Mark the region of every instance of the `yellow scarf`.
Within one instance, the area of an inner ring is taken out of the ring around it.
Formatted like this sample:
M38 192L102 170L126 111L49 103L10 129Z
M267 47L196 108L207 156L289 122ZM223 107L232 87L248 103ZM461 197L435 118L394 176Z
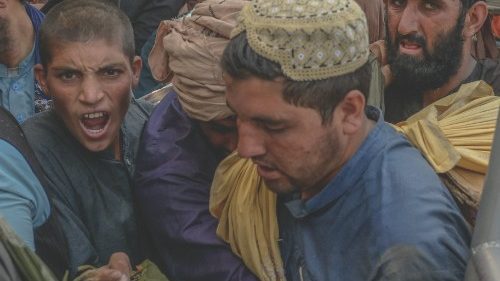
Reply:
M220 221L216 232L220 238L229 243L233 252L241 257L247 267L262 281L285 280L282 261L278 245L279 235L276 214L276 194L268 189L258 174L255 166L250 160L238 157L235 152L221 162L215 174L211 189L210 202L210 212Z
M474 223L474 219L477 209L489 162L491 148L500 105L500 97L494 96L492 88L482 80L462 85L458 91L433 103L403 122L396 124L396 129L405 135L414 146L419 149L437 173L441 174L443 180L458 201L461 208L469 222Z

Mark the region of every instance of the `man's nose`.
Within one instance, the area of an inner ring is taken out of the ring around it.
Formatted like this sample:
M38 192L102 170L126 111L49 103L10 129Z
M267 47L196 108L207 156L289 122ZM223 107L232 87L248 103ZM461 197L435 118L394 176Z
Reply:
M240 157L247 158L251 158L260 156L265 154L265 148L263 139L261 135L255 127L251 123L247 122L242 122L238 121L238 136L237 151Z
M418 7L417 7L412 3L408 3L408 4L403 11L401 15L400 21L398 27L398 33L402 35L406 35L414 33L418 33L419 23L419 14Z
M83 79L81 86L81 91L79 96L79 100L83 103L88 104L94 104L98 103L104 96L104 93L101 85L97 79L93 77L87 77Z

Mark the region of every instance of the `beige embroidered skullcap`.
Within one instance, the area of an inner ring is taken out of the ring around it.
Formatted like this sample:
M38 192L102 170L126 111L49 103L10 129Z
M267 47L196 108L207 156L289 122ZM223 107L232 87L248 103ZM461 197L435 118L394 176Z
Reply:
M263 57L280 64L284 75L293 80L299 81L320 80L353 72L367 62L369 53L368 29L365 14L354 0L255 0L243 8L239 18L239 24L231 34L233 38L241 32L246 32L246 36L251 48Z

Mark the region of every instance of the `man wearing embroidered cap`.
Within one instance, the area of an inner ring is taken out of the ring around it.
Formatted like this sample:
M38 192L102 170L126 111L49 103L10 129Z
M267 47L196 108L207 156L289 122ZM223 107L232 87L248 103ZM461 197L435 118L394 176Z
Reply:
M252 159L259 174L270 189L281 194L278 206L281 251L287 280L462 280L468 255L469 231L453 200L433 171L416 149L384 122L380 111L366 105L370 80L370 68L368 64L368 36L365 15L353 0L308 1L304 0L256 0L242 10L240 20L224 53L222 61L227 87L226 101L237 115L238 133L238 152L240 156Z

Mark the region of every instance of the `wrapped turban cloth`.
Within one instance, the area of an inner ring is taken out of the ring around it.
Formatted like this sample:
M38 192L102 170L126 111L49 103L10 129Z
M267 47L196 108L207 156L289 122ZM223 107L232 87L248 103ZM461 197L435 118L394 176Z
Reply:
M216 120L225 118L234 114L227 108L225 97L225 86L222 76L222 70L219 64L223 51L229 40L230 34L236 24L238 15L245 2L240 0L207 0L196 5L191 13L179 19L163 21L158 28L156 41L149 57L149 61L154 79L163 82L172 82L174 90L177 92L181 105L190 118L202 121Z

